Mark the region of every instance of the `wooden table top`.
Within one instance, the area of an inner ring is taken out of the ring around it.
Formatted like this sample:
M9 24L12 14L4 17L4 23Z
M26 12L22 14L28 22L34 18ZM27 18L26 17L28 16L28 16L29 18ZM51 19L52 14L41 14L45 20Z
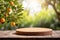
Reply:
M15 32L17 31L12 30L10 31L0 31L0 38L60 38L60 30L54 30L52 35L44 36L32 36L20 35L16 35Z

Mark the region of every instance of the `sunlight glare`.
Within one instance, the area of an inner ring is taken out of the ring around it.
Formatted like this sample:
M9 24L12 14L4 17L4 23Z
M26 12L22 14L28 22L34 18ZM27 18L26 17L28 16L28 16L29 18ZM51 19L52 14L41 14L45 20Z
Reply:
M35 14L41 10L41 6L38 2L38 0L24 0L23 3L24 9L26 9L30 11L29 14L30 15L33 17Z

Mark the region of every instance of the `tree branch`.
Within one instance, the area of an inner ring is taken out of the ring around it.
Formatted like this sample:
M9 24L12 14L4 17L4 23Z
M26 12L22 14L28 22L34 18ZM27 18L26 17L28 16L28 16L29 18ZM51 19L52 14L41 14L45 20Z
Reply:
M60 15L60 12L58 12L56 6L55 7L56 1L57 0L55 0L53 4L51 2L49 3L53 8L57 15Z
M56 6L55 5L56 1L55 0L53 4L51 3L49 3L53 8L56 13L58 19L60 22L60 12L58 12Z
M56 6L55 7L56 1L57 0L52 1L54 2L52 4L51 1L48 1L46 0L47 3L52 6L54 10L56 13L58 19L60 22L60 12L58 12Z

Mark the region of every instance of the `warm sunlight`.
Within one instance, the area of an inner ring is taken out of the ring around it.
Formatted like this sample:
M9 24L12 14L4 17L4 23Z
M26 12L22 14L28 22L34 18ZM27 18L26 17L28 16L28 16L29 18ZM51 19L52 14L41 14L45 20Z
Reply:
M41 3L45 1L43 0L24 0L23 3L24 9L29 10L29 15L33 17L34 17L34 15L40 11L41 11L42 7L41 8ZM51 9L52 8L49 4L48 8Z
M41 10L41 4L39 4L38 0L24 0L23 3L24 9L26 9L30 11L29 13L31 16L35 16L33 15Z

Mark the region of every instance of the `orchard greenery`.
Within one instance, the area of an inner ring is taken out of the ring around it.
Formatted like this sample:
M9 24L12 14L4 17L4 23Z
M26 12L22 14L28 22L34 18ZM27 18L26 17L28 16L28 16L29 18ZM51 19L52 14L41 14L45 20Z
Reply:
M22 13L23 9L22 4L17 1L19 0L0 0L0 29L10 29L10 27L14 27L18 25L19 23L20 25L20 20L23 19L22 15L24 14Z
M14 29L22 27L31 27L29 26L36 27L45 27L55 29L60 29L60 16L59 18L60 14L60 0L39 0L41 5L42 10L39 12L34 14L34 17L30 16L29 14L29 10L23 10L23 9L22 5L23 7L22 3L19 3L18 0L0 0L0 29L4 30L9 29ZM47 7L52 6L52 9L50 9Z

